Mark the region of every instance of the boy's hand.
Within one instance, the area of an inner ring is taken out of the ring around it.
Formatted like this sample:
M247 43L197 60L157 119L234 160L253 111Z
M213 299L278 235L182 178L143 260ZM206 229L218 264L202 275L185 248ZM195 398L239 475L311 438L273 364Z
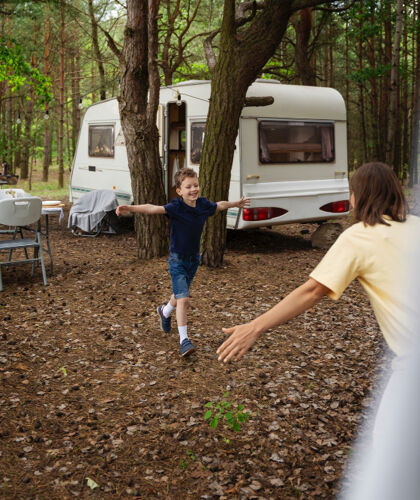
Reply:
M130 207L126 205L121 205L117 207L116 211L116 215L119 216L125 216L130 214Z
M244 196L242 196L240 200L237 202L236 206L239 208L244 208L249 206L250 204L250 198L248 198Z
M251 322L245 324L239 325L229 328L222 328L223 332L231 336L217 349L218 361L229 362L227 361L233 360L237 361L249 350L259 337Z

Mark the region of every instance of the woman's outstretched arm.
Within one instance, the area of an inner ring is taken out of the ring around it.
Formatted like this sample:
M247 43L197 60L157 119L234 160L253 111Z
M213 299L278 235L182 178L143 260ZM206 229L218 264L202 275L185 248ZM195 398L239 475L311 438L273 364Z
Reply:
M250 348L263 333L269 329L284 323L293 318L299 315L316 304L325 295L330 291L328 288L311 278L306 282L294 290L275 306L271 309L248 323L228 328L223 328L223 331L230 336L217 350L219 361L227 362L233 360L239 360Z

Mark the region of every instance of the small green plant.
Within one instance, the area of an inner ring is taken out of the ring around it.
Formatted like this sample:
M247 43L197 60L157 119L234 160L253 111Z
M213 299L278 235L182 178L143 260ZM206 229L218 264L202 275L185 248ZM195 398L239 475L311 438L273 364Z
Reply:
M239 432L243 423L249 420L250 414L243 411L243 404L236 405L232 402L227 400L230 392L226 392L221 400L216 403L208 402L204 406L209 409L205 412L204 419L209 421L210 428L216 429L220 422L224 421L227 427L235 432Z
M186 453L187 457L188 457L193 461L197 459L197 457L194 453L193 451L189 450Z
M197 460L197 456L195 455L193 451L189 450L186 453L186 459L182 458L181 458L179 463L180 465L181 470L184 471L188 468L189 463L194 461Z

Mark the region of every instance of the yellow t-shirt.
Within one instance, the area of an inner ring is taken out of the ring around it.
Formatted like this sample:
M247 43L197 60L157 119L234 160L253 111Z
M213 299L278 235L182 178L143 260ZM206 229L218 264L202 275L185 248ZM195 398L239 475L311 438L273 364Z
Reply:
M342 233L318 265L310 275L315 280L331 290L328 295L336 301L352 280L357 278L367 293L380 328L390 348L398 355L403 355L410 351L420 339L420 277L418 273L420 266L420 217L409 215L404 223L395 222L385 217L390 226L379 224L372 226L366 226L361 222L355 224Z

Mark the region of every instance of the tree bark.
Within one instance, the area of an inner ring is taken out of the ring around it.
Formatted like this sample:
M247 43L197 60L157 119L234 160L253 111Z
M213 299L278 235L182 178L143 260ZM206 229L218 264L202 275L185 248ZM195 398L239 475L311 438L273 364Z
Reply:
M419 164L418 159L420 151L419 149L420 141L420 34L417 30L416 41L416 56L413 62L414 67L413 76L413 83L414 87L412 120L412 130L411 137L409 175L409 186L413 188L413 185L418 183L418 174ZM420 20L420 3L418 0L417 5L417 24Z
M31 131L33 115L33 98L27 101L24 116L24 135L22 143L22 147L20 171L20 178L23 180L28 179L29 169L29 157L31 142Z
M52 143L51 120L44 120L43 152L43 181L46 182L48 181L51 152ZM50 29L49 6L46 2L45 9L44 38L44 71L46 77L50 76ZM49 105L47 102L45 110L49 112Z
M132 190L135 204L149 203L163 205L166 201L158 147L158 131L156 125L156 116L159 99L159 88L160 84L157 63L157 14L160 0L127 0L127 23L125 28L123 49L120 56L121 94L118 100L126 146L132 185ZM137 214L135 224L139 258L148 259L166 254L168 249L166 217Z
M105 71L104 69L103 58L101 53L99 45L97 20L96 20L94 11L93 0L88 0L89 15L90 17L91 23L92 43L94 55L97 63L100 81L100 99L105 101L106 97Z
M65 0L61 0L60 21L60 57L59 80L59 117L58 140L57 149L59 173L58 184L59 182L59 187L63 187L64 183L64 164L63 151L64 129L64 74L65 40Z
M296 34L295 55L295 62L297 71L302 84L316 86L316 72L312 65L311 60L312 58L309 52L309 44L312 27L312 8L308 8L302 10L292 17L292 24Z
M76 43L72 60L73 61L72 66L73 70L72 72L73 76L72 83L72 118L71 116L72 124L72 145L73 155L75 154L76 148L80 127L80 111L79 106L81 97L80 90L80 52L79 47Z
M228 198L234 147L239 125L239 120L248 88L260 73L268 60L272 57L282 38L292 14L299 8L310 7L324 2L313 0L306 1L300 0L267 0L260 10L253 12L246 26L240 23L240 28L235 17L235 0L225 0L224 5L219 52L213 74L211 94L200 168L200 179L203 195L212 200L224 200ZM202 254L203 264L213 267L222 265L226 236L226 212L221 212L207 221L202 238Z
M396 7L395 35L392 52L391 65L390 85L389 92L388 123L387 127L386 156L386 162L393 167L398 176L400 173L400 165L395 163L396 151L397 145L396 140L398 95L399 73L400 49L402 25L402 18L403 0L396 0Z

